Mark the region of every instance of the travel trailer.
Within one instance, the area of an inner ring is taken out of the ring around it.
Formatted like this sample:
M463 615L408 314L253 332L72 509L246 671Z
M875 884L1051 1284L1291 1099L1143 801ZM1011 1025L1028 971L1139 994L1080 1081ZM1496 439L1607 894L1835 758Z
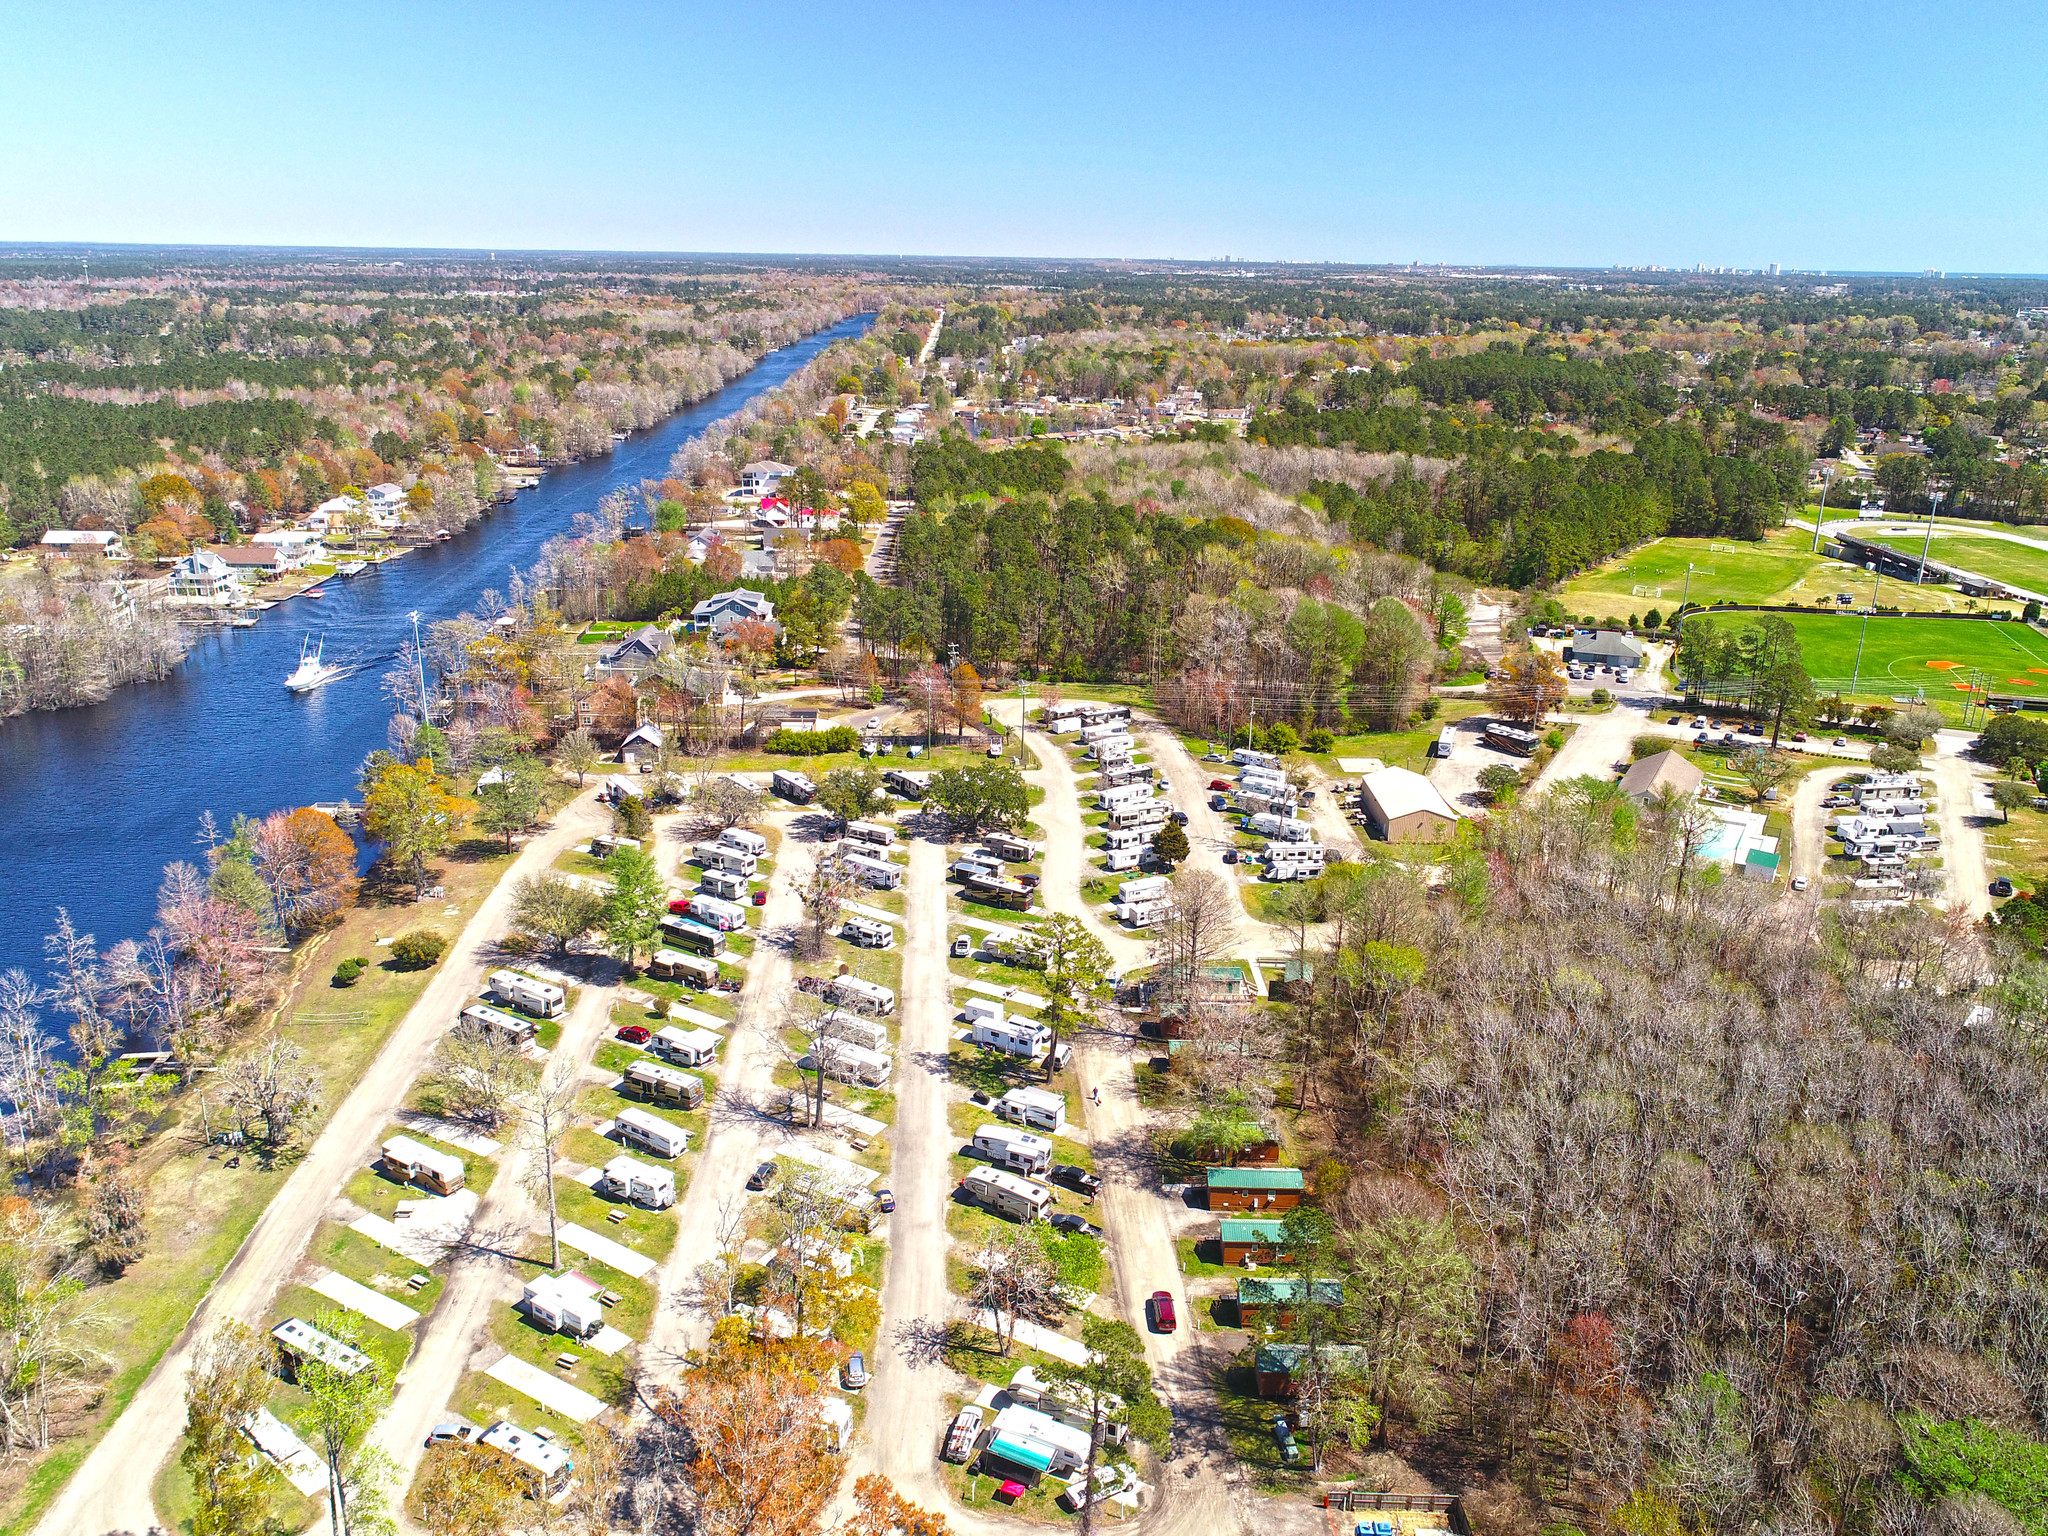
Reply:
M1003 1119L1056 1135L1064 1124L1065 1097L1061 1094L1040 1088L1020 1087L1008 1090L993 1106L994 1112Z
M841 929L841 937L860 947L882 949L893 947L895 940L894 924L854 914L846 918Z
M674 1204L676 1197L675 1178L672 1171L653 1167L626 1156L612 1158L604 1167L597 1186L600 1192L644 1208L665 1209Z
M884 849L893 847L897 839L894 829L880 824L866 821L848 822L843 834L845 840L866 844Z
M405 1136L396 1136L382 1143L380 1162L391 1176L405 1183L427 1189L439 1195L452 1194L463 1187L465 1180L465 1164L456 1154L437 1151Z
M835 1009L823 1015L820 1021L822 1034L828 1038L844 1040L873 1051L886 1051L889 1045L889 1032L887 1026L877 1021L863 1018L843 1010Z
M552 1331L580 1339L593 1336L605 1326L601 1300L602 1287L574 1270L562 1275L540 1275L526 1284L520 1306L532 1319Z
M475 1026L514 1045L523 1046L536 1040L537 1027L534 1021L480 1003L470 1005L462 1011L460 1022Z
M961 1187L966 1197L997 1214L1025 1223L1044 1219L1052 1204L1052 1193L1044 1187L1005 1169L976 1169L963 1180Z
M700 893L689 898L686 908L687 915L703 925L724 932L737 931L747 926L747 910L738 904Z
M718 1049L724 1044L724 1037L715 1031L700 1027L686 1029L668 1025L656 1033L648 1044L647 1050L673 1065L685 1067L698 1067L714 1061Z
M561 1017L566 1008L566 993L563 987L535 979L510 970L492 971L487 978L486 995L503 1004L539 1018L552 1019Z
M768 851L768 839L762 834L738 828L729 828L722 832L718 842L725 847L737 849L758 859L767 857Z
M851 975L840 975L832 978L826 985L825 994L830 1001L858 1012L875 1016L886 1016L896 1009L896 996L892 989Z
M622 1144L667 1159L680 1158L688 1149L689 1131L640 1108L625 1108L615 1116L614 1127Z
M648 966L649 974L658 978L680 981L700 989L710 988L718 982L721 974L718 965L713 961L669 948L657 949Z
M865 886L875 889L892 890L901 887L904 877L904 868L887 860L852 851L849 845L841 843L838 864L841 870L857 879Z
M650 1102L676 1104L688 1110L700 1107L704 1094L703 1081L694 1075L647 1059L639 1059L628 1065L617 1090L624 1095L645 1099Z
M776 770L771 776L771 790L779 797L797 804L809 804L815 796L817 786L805 774L791 770Z
M823 1074L832 1080L860 1086L879 1087L887 1083L893 1068L893 1060L887 1054L838 1039L827 1039L814 1051L805 1054L798 1063L800 1070L819 1071L821 1058Z
M997 1122L985 1125L975 1130L971 1144L973 1151L995 1165L1028 1175L1043 1175L1050 1166L1054 1148L1050 1140L1039 1135Z

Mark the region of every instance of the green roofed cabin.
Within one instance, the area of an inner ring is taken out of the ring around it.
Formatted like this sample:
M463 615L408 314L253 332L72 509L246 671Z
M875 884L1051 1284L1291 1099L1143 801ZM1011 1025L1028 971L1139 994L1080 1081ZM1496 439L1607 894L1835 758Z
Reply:
M1278 1219L1252 1218L1224 1218L1220 1224L1220 1244L1223 1263L1228 1264L1256 1263L1265 1264L1290 1261L1292 1256L1281 1247L1283 1222Z
M1305 1346L1279 1343L1262 1344L1256 1355L1254 1374L1258 1396L1265 1399L1281 1399L1293 1396L1296 1390L1292 1375L1306 1351ZM1355 1345L1327 1346L1322 1353L1326 1365L1354 1366L1364 1353Z
M1304 1186L1303 1175L1299 1169L1286 1167L1213 1167L1206 1170L1207 1208L1213 1211L1291 1210L1299 1206Z
M1294 1321L1294 1304L1301 1294L1302 1281L1281 1277L1248 1277L1237 1281L1237 1301L1240 1326L1246 1328L1270 1326L1289 1327ZM1345 1300L1342 1281L1329 1279L1311 1282L1311 1295L1317 1304L1340 1307Z

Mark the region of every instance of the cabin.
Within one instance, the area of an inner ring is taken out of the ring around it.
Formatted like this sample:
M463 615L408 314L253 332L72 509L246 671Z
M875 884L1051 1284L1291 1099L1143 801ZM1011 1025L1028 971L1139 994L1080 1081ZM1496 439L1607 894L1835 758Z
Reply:
M639 1108L627 1108L620 1111L614 1119L614 1129L621 1144L666 1159L676 1159L688 1151L689 1131Z
M486 995L501 1003L538 1018L552 1019L561 1017L566 1010L566 992L563 987L535 979L510 970L495 970L487 978Z
M354 1376L366 1370L374 1370L374 1362L367 1354L331 1337L304 1320L294 1317L284 1320L270 1331L277 1351L281 1374L288 1381L296 1382L299 1363L308 1360L316 1361L347 1376Z
M830 979L826 985L825 994L828 1000L857 1012L883 1018L895 1011L896 996L892 989L852 975L839 975Z
M1034 1087L1016 1087L1008 1090L992 1106L994 1113L1004 1120L1031 1127L1049 1134L1058 1134L1064 1126L1065 1094Z
M537 1027L535 1021L510 1014L484 1004L470 1004L463 1009L458 1022L469 1025L516 1047L524 1047L536 1041Z
M1645 804L1662 796L1696 795L1704 782L1704 772L1675 750L1668 750L1637 760L1619 781L1622 792L1638 804Z
M1250 1263L1267 1265L1291 1261L1292 1256L1283 1245L1282 1221L1272 1218L1226 1218L1221 1221L1219 1239L1223 1263L1229 1265Z
M610 1159L601 1172L597 1186L600 1193L648 1209L666 1209L674 1204L676 1198L675 1177L671 1170L656 1168L625 1156Z
M464 1160L452 1153L437 1151L409 1137L399 1136L388 1139L382 1144L379 1161L388 1174L401 1182L427 1189L438 1195L451 1195L463 1187L466 1174Z
M963 1180L960 1189L966 1198L1001 1216L1026 1223L1044 1219L1051 1207L1053 1198L1049 1190L1015 1173L1002 1169L976 1169Z
M549 1330L579 1339L591 1337L605 1326L601 1296L604 1287L573 1270L561 1275L540 1275L526 1283L519 1307L534 1321Z
M868 1049L845 1040L829 1038L820 1041L817 1047L803 1056L797 1064L800 1070L822 1072L826 1078L852 1085L874 1088L886 1085L893 1069L893 1058L881 1051Z
M1301 1169L1286 1167L1212 1167L1206 1171L1207 1208L1213 1211L1291 1210L1299 1206L1305 1188Z
M649 1102L674 1104L687 1109L700 1107L704 1094L704 1082L695 1075L642 1058L630 1064L622 1078L617 1091L624 1095L643 1099Z
M1280 1400L1292 1397L1297 1389L1291 1377L1306 1352L1306 1346L1281 1343L1269 1343L1260 1345L1255 1359L1254 1376L1257 1395L1266 1400ZM1325 1345L1321 1351L1325 1365L1349 1373L1361 1369L1365 1352L1355 1345Z
M657 950L648 965L648 974L658 978L678 981L706 990L716 985L720 978L720 969L714 961L665 947Z
M541 1439L538 1435L501 1420L491 1426L479 1437L478 1444L503 1452L515 1463L515 1473L528 1495L538 1501L551 1501L569 1489L574 1464L565 1448L558 1441Z
M971 1145L973 1151L995 1165L1028 1175L1043 1175L1051 1165L1054 1144L1047 1138L1018 1128L995 1122L980 1127L973 1134Z
M1298 1302L1304 1293L1303 1282L1293 1277L1245 1277L1237 1281L1237 1303L1239 1326L1249 1329L1293 1327ZM1341 1308L1345 1299L1343 1282L1336 1279L1322 1279L1308 1282L1307 1294L1314 1304Z

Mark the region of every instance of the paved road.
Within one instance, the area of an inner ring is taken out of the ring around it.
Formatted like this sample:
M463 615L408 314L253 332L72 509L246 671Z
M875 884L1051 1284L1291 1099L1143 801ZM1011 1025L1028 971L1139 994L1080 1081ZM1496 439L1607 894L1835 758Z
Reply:
M36 1528L44 1536L98 1536L109 1531L147 1531L158 1522L149 1495L156 1471L178 1446L185 1424L184 1392L193 1347L217 1322L229 1318L261 1323L276 1292L297 1267L321 1218L350 1176L367 1163L381 1133L431 1055L435 1042L475 991L488 964L484 950L506 924L517 879L547 869L561 852L609 824L593 786L560 811L549 829L532 839L469 920L433 978L257 1222L184 1331L79 1468Z
M928 336L920 351L916 364L921 368L928 364L934 351L940 336L945 316L944 306L939 306Z

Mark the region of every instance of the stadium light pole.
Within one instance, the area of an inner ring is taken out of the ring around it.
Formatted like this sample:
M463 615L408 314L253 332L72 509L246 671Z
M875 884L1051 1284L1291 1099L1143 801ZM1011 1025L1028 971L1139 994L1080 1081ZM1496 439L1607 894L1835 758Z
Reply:
M1831 468L1825 472L1823 488L1814 523L1814 538L1812 552L1817 554L1819 540L1826 509L1826 499L1835 470Z
M1940 491L1932 491L1931 496L1929 518L1926 535L1923 541L1923 551L1914 584L1924 584L1924 574L1939 504L1944 493Z

